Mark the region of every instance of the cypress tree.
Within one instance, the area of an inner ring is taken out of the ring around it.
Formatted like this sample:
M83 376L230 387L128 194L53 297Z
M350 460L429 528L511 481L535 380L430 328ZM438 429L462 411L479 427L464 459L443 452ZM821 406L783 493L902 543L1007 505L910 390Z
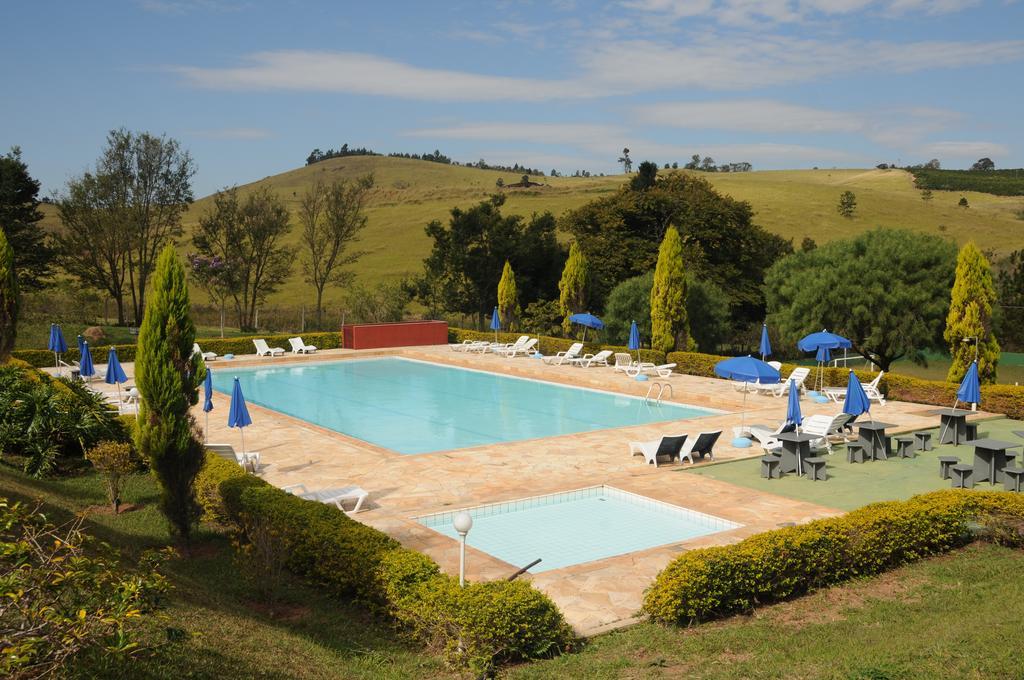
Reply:
M978 247L972 242L967 243L959 252L955 277L944 337L949 347L952 360L946 380L959 383L977 354L979 367L979 377L982 383L995 383L1000 348L992 329L992 309L996 296L990 264Z
M2 228L0 230L0 363L6 362L14 348L17 330L17 320L19 307L17 278L14 263L14 252Z
M686 306L686 284L682 253L682 241L675 227L669 226L660 245L651 296L652 348L666 352L680 348L685 350L689 348L689 327Z
M504 266L497 293L499 313L504 326L506 330L512 330L515 326L520 313L515 275L510 263L506 261Z
M572 314L584 311L586 304L586 285L589 272L587 259L578 244L575 240L571 245L559 284L559 309L563 316L562 326L564 334L568 336L571 331L571 323L569 318Z
M142 396L137 441L138 448L147 458L161 488L160 509L170 522L173 532L187 542L191 531L199 516L199 507L195 499L194 480L203 463L204 449L196 435L196 426L189 409L198 402L198 389L205 376L205 367L200 357L192 352L196 329L190 316L190 304L185 271L173 246L167 246L159 256L151 294L140 329L135 367L137 383Z

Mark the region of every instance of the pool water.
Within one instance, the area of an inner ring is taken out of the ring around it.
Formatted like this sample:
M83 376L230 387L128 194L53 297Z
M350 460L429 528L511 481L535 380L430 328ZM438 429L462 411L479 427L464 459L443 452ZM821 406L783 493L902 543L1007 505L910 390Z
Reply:
M740 524L607 486L596 487L483 506L468 510L474 522L466 543L516 567L523 567L539 557L543 561L529 570L536 573L583 563L738 528ZM451 525L457 510L417 518L421 524L453 538L459 538Z
M403 454L417 454L656 422L685 419L716 413L712 410L671 404L647 404L643 399L400 358L361 359L310 364L213 370L214 389L230 395L233 377L238 376L245 400Z

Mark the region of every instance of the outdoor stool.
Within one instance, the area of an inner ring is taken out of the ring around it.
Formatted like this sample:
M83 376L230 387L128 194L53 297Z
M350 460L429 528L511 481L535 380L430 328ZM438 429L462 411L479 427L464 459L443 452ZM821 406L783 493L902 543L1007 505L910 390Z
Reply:
M978 438L978 423L965 423L966 431L966 437L968 441L974 440Z
M914 438L908 437L896 437L895 440L897 443L897 456L901 458L914 458L914 449L913 449L915 442Z
M863 445L859 443L851 443L853 442L847 444L847 463L865 463L865 454Z
M938 460L940 464L940 479L951 479L951 467L960 463L959 458L954 456L940 456Z
M952 488L973 488L974 484L973 479L973 465L967 464L958 464L952 466Z
M918 450L923 451L930 451L934 448L931 442L932 432L916 432L912 434L918 440Z
M776 479L781 478L781 458L773 455L766 455L761 458L761 477L768 479Z
M806 475L813 481L826 481L828 478L826 468L826 459L822 457L811 457L804 459L805 471Z
M1003 469L1004 479L1004 486L1007 491L1021 492L1022 482L1022 478L1024 478L1024 468L1016 467L1006 467Z

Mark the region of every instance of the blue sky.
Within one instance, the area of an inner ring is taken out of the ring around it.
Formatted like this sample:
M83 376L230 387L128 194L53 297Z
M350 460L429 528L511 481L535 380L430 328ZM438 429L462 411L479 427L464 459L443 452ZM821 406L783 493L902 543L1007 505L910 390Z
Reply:
M0 74L7 97L0 111L0 149L18 145L47 194L96 161L107 130L121 126L174 136L197 160L196 196L300 166L311 149L363 144L381 152L441 150L460 161L518 162L547 170L614 172L620 149L629 146L635 159L683 163L695 152L726 162L750 161L756 168L861 167L883 162L913 163L939 157L945 167L963 167L986 155L1000 167L1023 167L1024 3L1013 0L670 0L362 3L236 0L37 1L5 4L0 13L6 31L0 46Z

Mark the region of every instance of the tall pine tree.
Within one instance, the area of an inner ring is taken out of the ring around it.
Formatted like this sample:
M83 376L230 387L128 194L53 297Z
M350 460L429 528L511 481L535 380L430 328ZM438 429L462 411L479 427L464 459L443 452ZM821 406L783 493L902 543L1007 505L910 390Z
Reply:
M652 348L666 352L681 349L685 350L689 348L689 329L686 305L686 282L682 255L683 251L681 238L675 227L669 227L660 245L651 297Z
M568 257L565 264L559 284L559 309L563 316L562 328L565 335L569 335L572 325L569 318L572 314L584 312L586 304L586 288L588 276L588 261L578 244L575 240L570 246Z
M161 509L171 524L173 532L186 541L199 516L199 507L195 499L194 480L204 461L204 448L197 438L195 423L189 409L198 402L198 389L204 378L206 369L200 357L192 352L196 329L190 316L190 305L185 271L173 246L168 245L160 254L153 280L153 288L140 329L135 367L137 383L142 396L137 442L139 449L147 457L161 488Z
M14 252L2 230L0 230L0 363L6 362L15 344L17 328L17 320L19 308L17 277L15 267Z
M995 383L1000 352L1000 348L993 332L992 321L992 309L996 296L990 264L978 247L971 241L960 250L944 336L949 348L952 360L946 380L959 383L977 354L978 359L979 377L982 383Z
M520 313L518 293L515 275L510 263L506 260L498 286L497 294L499 314L505 330L512 330L516 328Z

